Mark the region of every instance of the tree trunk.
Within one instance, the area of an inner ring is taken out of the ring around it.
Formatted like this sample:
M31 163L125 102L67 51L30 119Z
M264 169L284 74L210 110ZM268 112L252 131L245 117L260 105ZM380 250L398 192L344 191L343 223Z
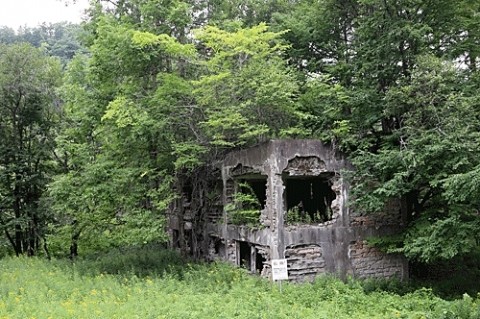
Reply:
M82 229L77 229L77 221L72 222L73 228L71 240L70 251L69 259L74 260L78 255L78 242L81 232Z

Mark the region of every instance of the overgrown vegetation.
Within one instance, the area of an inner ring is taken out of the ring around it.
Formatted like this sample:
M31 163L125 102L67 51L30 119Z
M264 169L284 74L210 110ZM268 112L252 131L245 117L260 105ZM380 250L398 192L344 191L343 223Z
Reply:
M88 251L165 240L165 212L174 199L181 195L182 188L175 185L176 178L188 176L194 185L200 185L213 170L214 163L229 151L279 137L315 137L346 153L354 165L352 205L366 212L382 211L387 200L401 198L407 211L408 226L393 248L415 262L431 264L479 253L480 125L479 24L480 0L392 0L347 0L253 1L127 0L92 0L88 18L81 28L65 25L47 25L15 34L5 27L0 30L0 207L1 254L74 256ZM240 224L256 221L256 207L237 220ZM199 206L204 195L192 192L192 202Z
M328 208L326 209L327 213L327 216L324 216L318 211L313 214L313 218L308 212L302 211L299 206L294 206L286 212L285 217L285 222L287 225L302 224L319 223L323 223L331 219L331 215L328 214L332 212Z
M0 318L191 318L399 318L446 318L478 318L480 314L480 298L466 295L455 301L446 301L437 297L428 289L421 289L400 295L378 289L378 285L365 287L358 282L345 283L329 277L321 277L315 283L298 285L284 284L281 292L276 284L248 275L246 271L221 264L205 265L186 263L176 254L159 249L132 247L133 248L79 260L73 264L64 260L47 261L35 258L5 258L1 260Z
M238 191L233 195L233 202L226 205L225 209L228 215L229 222L236 225L248 225L251 227L255 227L260 226L261 205L252 188L248 183L244 182L245 183L239 183L238 187Z

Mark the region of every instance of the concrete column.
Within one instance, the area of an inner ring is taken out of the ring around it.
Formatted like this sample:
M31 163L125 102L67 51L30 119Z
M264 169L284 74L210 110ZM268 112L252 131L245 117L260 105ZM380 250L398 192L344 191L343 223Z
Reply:
M239 241L235 241L235 262L236 266L240 267L241 266L241 262L240 247L240 243Z
M251 251L250 252L250 271L251 273L255 273L256 271L256 250L254 246L252 244L250 247Z
M275 219L275 231L272 237L274 242L274 246L272 246L272 259L280 259L284 258L285 245L284 240L284 200L283 196L284 190L283 182L281 174L274 174L271 178L273 187L273 191L272 193L273 197L272 201L273 205L273 212Z

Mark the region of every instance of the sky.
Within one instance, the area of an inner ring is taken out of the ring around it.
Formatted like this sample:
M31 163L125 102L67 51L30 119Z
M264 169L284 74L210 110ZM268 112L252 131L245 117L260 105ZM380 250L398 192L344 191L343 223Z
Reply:
M83 11L88 7L88 0L77 0L74 5L72 0L0 0L0 26L7 26L16 30L21 26L35 27L44 22L51 23L66 21L75 23L79 23L83 15ZM68 2L68 7L64 4Z

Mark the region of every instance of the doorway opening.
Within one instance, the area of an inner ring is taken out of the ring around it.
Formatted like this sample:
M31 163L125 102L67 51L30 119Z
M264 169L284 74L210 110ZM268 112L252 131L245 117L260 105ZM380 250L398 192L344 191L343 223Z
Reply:
M246 242L242 241L238 241L239 253L239 260L238 265L248 270L251 270L251 246Z

